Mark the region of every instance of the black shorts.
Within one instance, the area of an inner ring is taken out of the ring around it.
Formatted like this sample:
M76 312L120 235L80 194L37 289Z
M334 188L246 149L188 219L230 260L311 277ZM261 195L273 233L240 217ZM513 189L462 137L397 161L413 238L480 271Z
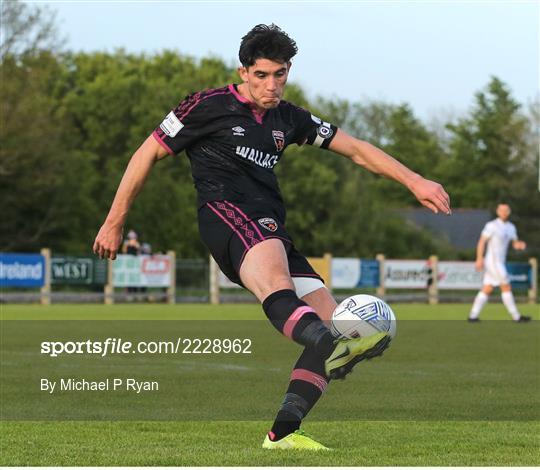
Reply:
M239 204L226 201L212 201L200 207L198 213L199 229L202 240L225 275L233 282L243 286L239 276L240 267L249 249L262 241L275 238L282 240L288 257L290 277L312 277L322 280L302 254L296 250L292 240L282 224L273 213L250 208L243 204L239 208Z

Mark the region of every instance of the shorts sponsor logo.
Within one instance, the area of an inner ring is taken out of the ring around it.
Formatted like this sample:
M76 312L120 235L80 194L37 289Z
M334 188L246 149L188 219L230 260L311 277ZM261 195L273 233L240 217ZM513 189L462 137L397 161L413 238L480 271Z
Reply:
M318 129L317 131L319 136L324 139L328 139L329 138L333 135L333 131L331 128L324 125L321 125Z
M272 232L274 232L277 230L278 226L277 222L272 218L260 218L262 219L258 219L258 223L263 227L268 230Z
M172 110L165 118L160 125L160 127L167 136L171 137L175 137L178 133L184 126L184 125L176 116Z
M273 130L272 133L273 138L278 152L282 151L284 149L284 145L285 141L284 134L282 131L277 130Z
M245 129L240 126L236 126L232 128L233 134L235 136L244 136L245 132L246 132Z

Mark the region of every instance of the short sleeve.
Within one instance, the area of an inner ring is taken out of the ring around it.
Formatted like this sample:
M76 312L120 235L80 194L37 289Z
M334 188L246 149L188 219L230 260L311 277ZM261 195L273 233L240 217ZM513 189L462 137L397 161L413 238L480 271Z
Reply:
M175 108L167 115L158 127L154 130L153 135L156 140L171 154L178 154L196 141L210 132L209 125L208 100L203 100L201 93L197 93L188 96Z
M485 226L481 233L481 236L488 239L492 237L494 233L495 229L494 225L490 222L488 222Z
M510 240L518 240L517 230L515 226L515 225L512 224L510 227Z
M296 143L299 145L307 144L323 148L327 148L337 133L337 127L315 116L305 109L298 107L294 107L294 120L296 129L295 138Z

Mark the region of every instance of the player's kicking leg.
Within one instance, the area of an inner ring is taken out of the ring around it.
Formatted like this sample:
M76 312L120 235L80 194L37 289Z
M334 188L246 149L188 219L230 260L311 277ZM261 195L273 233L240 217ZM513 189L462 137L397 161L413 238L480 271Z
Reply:
M327 448L300 430L301 422L319 399L326 388L330 378L343 378L360 360L372 358L382 353L387 341L358 339L337 341L330 335L332 339L331 347L321 340L309 339L311 333L329 332L321 319L329 320L336 306L336 302L322 283L313 293L302 289L295 278L295 290L283 289L270 294L263 302L263 309L276 328L287 336L306 347L294 367L286 394L272 427L264 441L263 448L274 449L327 450ZM281 326L275 320L286 311L292 311ZM314 321L304 326L303 333L301 322L305 319ZM296 291L302 296L302 301L296 295ZM313 283L311 279L309 284L313 289Z

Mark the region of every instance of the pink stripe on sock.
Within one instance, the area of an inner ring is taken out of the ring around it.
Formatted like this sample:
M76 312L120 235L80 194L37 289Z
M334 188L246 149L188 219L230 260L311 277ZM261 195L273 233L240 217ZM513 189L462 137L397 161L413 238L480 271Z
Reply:
M206 205L219 217L236 233L243 243L247 249L251 248L249 246L243 237L237 229L225 218L215 209L208 203Z
M321 390L323 393L328 384L327 380L323 377L311 371L304 369L294 369L291 375L291 380L300 380L311 383Z
M291 339L292 339L293 330L301 317L308 313L315 313L311 307L307 306L303 306L297 308L291 315L287 320L284 326L283 330L283 334Z

